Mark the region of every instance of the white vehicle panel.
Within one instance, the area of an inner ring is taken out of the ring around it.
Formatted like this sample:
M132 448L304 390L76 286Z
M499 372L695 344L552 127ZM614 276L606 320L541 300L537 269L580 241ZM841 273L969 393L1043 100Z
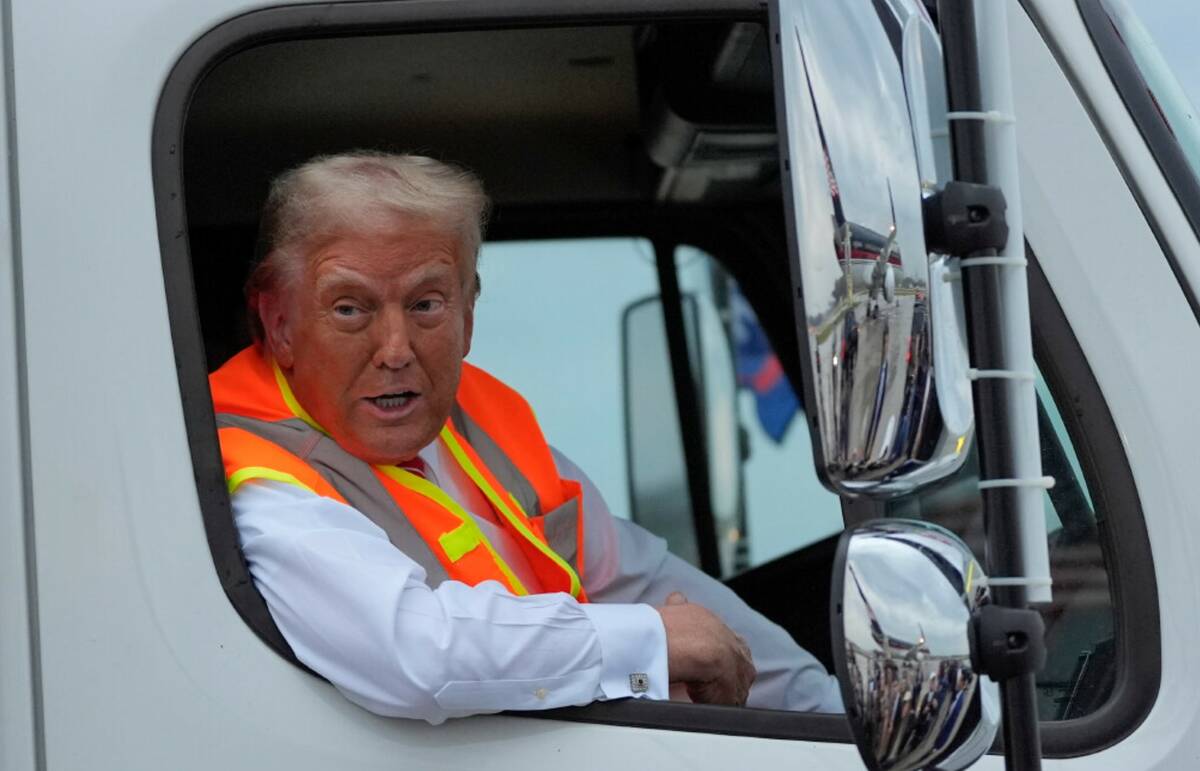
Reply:
M1138 489L1154 556L1162 623L1162 676L1156 704L1142 725L1118 745L1084 758L1044 762L1047 768L1175 769L1190 767L1196 757L1200 716L1194 690L1198 663L1192 642L1200 633L1200 581L1194 569L1194 550L1200 533L1188 480L1194 472L1194 438L1200 430L1200 416L1191 406L1200 372L1200 359L1179 352L1200 350L1200 328L1160 248L1106 147L1027 15L1016 12L1010 18L1026 234L1099 383L1122 439ZM1070 61L1102 78L1104 71L1073 4L1052 2L1033 3L1053 21L1055 39ZM1165 220L1182 216L1148 153L1129 165ZM1115 137L1134 128L1116 92L1097 85L1091 93L1098 114ZM1169 240L1176 253L1196 251L1195 237L1185 226L1171 228ZM1117 140L1132 155L1129 134Z
M1148 207L1155 211L1158 224L1167 240L1174 248L1174 256L1189 285L1194 288L1200 287L1200 254L1195 235L1169 186L1164 178L1141 133L1114 87L1103 62L1093 45L1075 5L1043 0L1033 0L1031 4L1049 27L1053 28L1055 38L1065 43L1060 45L1064 59L1110 137L1112 145L1128 167Z
M0 155L0 631L0 720L0 769L33 768L37 762L36 689L37 676L33 656L30 622L33 612L26 554L26 517L22 431L21 373L19 303L16 281L19 270L19 243L12 229L11 214L13 201L9 185L8 74L6 17L0 15L0 62L4 62L4 76L0 81L0 109L4 109L4 120L0 120L0 146L6 151Z

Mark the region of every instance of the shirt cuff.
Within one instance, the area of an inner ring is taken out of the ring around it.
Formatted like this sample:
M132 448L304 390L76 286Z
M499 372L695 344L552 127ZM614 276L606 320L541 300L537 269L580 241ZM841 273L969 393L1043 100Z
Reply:
M651 606L643 604L598 604L587 603L580 606L588 616L597 631L602 657L600 687L604 699L639 697L664 700L669 698L669 690L666 633L660 614Z

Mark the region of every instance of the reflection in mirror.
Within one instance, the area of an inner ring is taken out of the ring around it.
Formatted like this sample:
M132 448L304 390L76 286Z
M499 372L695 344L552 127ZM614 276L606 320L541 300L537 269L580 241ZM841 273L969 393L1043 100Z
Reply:
M826 483L841 493L897 493L950 474L964 460L973 425L961 309L953 298L958 284L942 280L947 272L941 258L926 251L921 201L947 179L949 166L940 44L920 0L890 2L795 0L780 6L782 57L798 265L794 266L808 338L809 387L819 430L814 446Z
M666 540L672 553L698 567L702 567L679 421L678 408L661 298L653 295L633 303L623 312L622 343L632 520ZM741 444L737 411L735 370L729 340L717 307L712 303L711 267L695 253L676 260L682 278L695 285L680 297L691 379L700 413L698 419L703 431L708 467L712 526L716 535L719 576L730 576L745 566L744 517Z
M988 597L987 578L966 545L946 529L918 521L878 520L844 534L834 568L833 603L834 656L843 697L858 747L869 768L890 771L930 768L950 770L968 767L990 747L999 723L1000 710L997 685L972 667L968 626L972 614Z
M708 461L707 466L712 516L721 577L732 575L745 568L747 556L741 427L737 409L737 380L730 335L727 328L728 300L718 264L698 249L678 246L673 257L682 295L689 360L695 385Z
M622 320L622 346L624 394L631 518L641 526L666 539L670 552L694 565L700 565L699 548L694 527L687 471L682 448L682 438L661 299L654 296L633 303L626 308ZM694 306L684 298L684 317L694 316Z

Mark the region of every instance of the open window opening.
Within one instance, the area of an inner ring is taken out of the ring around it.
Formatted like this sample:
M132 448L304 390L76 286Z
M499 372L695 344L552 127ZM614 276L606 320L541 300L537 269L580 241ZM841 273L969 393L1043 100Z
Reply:
M690 436L714 420L686 390L726 376L734 386L703 402L708 407L738 398L732 341L733 302L742 302L778 355L768 376L799 381L788 285L768 40L760 9L707 12L703 18L647 15L644 4L634 13L573 24L567 19L409 27L391 22L338 25L292 35L261 29L255 44L229 44L218 61L205 62L175 126L182 141L165 153L180 208L177 250L191 260L173 298L184 388L196 407L189 414L194 456L214 558L233 602L255 630L285 656L289 654L240 558L222 481L211 413L205 414L203 377L249 343L241 286L256 252L258 214L271 177L315 155L359 148L427 154L466 166L482 176L495 205L479 268L484 284L471 360L513 378L512 371L546 371L548 361L531 359L538 332L528 328L518 351L503 330L528 309L541 307L543 335L575 326L577 336L602 328L617 345L605 354L597 338L576 343L580 364L619 395L630 385L628 347L621 349L622 314L639 300L658 297L660 319L688 313L705 323L691 326L688 350L666 350L669 374L718 362L725 370L697 371L691 386L672 378L667 391L679 431ZM840 528L840 503L824 491L826 518L817 546L781 573L772 549L736 542L747 531L727 486L717 488L720 521L711 519L712 506L678 508L685 520L666 524L697 539L725 537L716 566L694 563L729 583L762 612L824 645L816 653L828 666L828 591L800 591L827 582L834 551L828 535ZM840 717L763 710L733 710L675 703L617 702L537 716L786 738L848 740ZM725 467L676 448L685 461L674 498L687 502ZM571 319L548 307L555 297L599 299L604 280L633 295ZM628 467L625 396L608 422L617 427L613 466ZM747 449L747 437L730 423L719 437L740 458ZM602 491L612 501L634 500L635 486L622 479ZM801 618L788 598L803 594L811 600L811 616ZM553 422L554 405L528 394L543 421ZM545 425L548 437L570 443L570 428ZM705 286L695 285L686 265L701 265ZM787 529L782 506L772 527ZM588 473L604 476L601 462Z

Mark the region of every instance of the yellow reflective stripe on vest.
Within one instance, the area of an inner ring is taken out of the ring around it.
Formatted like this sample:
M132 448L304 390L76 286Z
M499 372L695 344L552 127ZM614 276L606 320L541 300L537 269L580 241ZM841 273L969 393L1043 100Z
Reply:
M227 478L228 493L232 495L243 483L256 479L265 479L294 485L316 495L316 491L291 474L266 467L258 467L253 466L240 468Z
M324 434L329 435L306 411L296 398L289 384L277 363L272 357L271 365L278 388L285 403L295 416L313 428Z
M474 528L464 522L452 530L442 534L438 539L439 543L445 551L451 562L456 562L481 544L480 538L481 532L478 528Z
M438 540L450 561L454 563L478 546L483 546L489 553L497 566L517 595L529 595L528 591L481 531L473 517L440 488L423 478L396 466L380 466L376 467L390 478L407 488L432 500L449 511L460 520L460 525L441 535Z
M487 481L465 452L450 429L445 425L439 434L458 463L489 500L495 509L501 512L514 528L540 551L566 572L570 580L570 594L574 597L579 597L581 585L577 574L565 560L529 530L522 519L514 515L508 504ZM515 499L510 495L510 500L517 509L522 509Z

